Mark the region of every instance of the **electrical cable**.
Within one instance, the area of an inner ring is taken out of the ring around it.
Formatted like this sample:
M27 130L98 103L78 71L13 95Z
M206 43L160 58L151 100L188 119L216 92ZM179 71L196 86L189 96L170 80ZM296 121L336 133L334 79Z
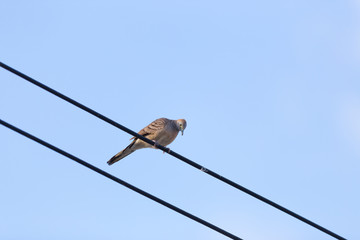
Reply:
M26 75L7 65L1 62L0 61L0 66L16 75L41 88L72 104L81 109L118 128L130 134L135 137L140 139L149 144L155 146L159 149L190 165L231 186L246 193L251 196L297 219L339 240L346 240L343 237L333 232L298 214L268 199L238 184L224 177L209 169L204 167L197 163L165 147L155 143L155 142L147 138L142 136L135 132L116 122L97 112L74 100L47 86Z
M110 179L138 193L150 199L183 215L216 231L232 239L237 240L242 240L242 239L214 225L179 208L163 200L140 189L126 182L91 164L69 153L46 142L18 128L0 119L0 124L42 145L66 157L71 159L76 162Z

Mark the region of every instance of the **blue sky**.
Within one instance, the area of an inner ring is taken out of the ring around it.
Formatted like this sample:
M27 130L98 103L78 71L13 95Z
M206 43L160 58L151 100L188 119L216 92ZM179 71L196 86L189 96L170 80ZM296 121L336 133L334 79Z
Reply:
M349 239L360 239L358 228L360 220L359 194L360 170L360 43L360 4L358 0L336 1L116 1L20 1L2 1L0 12L0 60L135 131L139 130L158 117L186 118L188 126L183 136L179 136L169 148ZM244 239L334 239L325 234L159 151L148 149L136 152L109 168L105 162L128 144L131 136L49 94L0 68L0 118L13 124L143 189ZM5 128L0 126L0 145L2 172L0 176L0 239L23 239L203 239L218 240L227 238L129 190Z

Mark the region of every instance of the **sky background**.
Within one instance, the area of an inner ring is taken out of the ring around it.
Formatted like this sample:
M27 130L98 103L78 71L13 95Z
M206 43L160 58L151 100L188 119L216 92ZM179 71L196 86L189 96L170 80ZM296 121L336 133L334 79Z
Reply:
M137 132L158 117L185 118L188 124L183 137L179 135L169 148L212 170L349 239L359 239L360 203L360 0L345 0L205 1L201 0L147 1L47 1L3 0L0 5L0 61L5 63ZM136 152L110 167L105 162L128 144L130 135L121 131L0 68L0 118L138 187L220 227L246 240L333 239L329 236L221 182L158 150L148 149ZM228 238L99 175L68 159L0 125L0 238L5 240L90 239L131 239L166 240L199 239L220 240Z

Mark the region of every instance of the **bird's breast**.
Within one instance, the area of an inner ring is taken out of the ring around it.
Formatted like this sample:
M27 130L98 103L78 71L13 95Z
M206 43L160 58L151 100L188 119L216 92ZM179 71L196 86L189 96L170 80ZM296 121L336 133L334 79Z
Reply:
M174 141L174 140L177 136L178 135L178 131L172 131L174 132L167 131L169 132L165 132L165 133L160 135L158 139L155 140L160 144L160 145L165 146L169 145L170 143Z

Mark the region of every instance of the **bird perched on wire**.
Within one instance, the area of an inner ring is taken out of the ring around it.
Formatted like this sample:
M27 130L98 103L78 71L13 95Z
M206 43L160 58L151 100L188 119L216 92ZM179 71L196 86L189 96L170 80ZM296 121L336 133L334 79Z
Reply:
M187 124L185 119L172 120L164 118L157 119L141 130L137 133L151 140L160 145L165 146L169 145L177 136L180 130L182 134L182 136ZM110 159L107 163L111 165L139 149L155 147L135 137L134 137L129 140L133 140L127 147L118 153Z

